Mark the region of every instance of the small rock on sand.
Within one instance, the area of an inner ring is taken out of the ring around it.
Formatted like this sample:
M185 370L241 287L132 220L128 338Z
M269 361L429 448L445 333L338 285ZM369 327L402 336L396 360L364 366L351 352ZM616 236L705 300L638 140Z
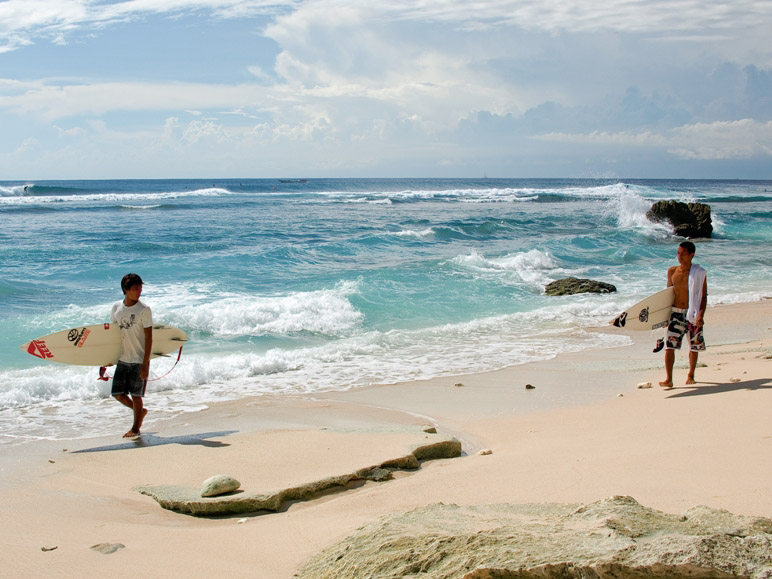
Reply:
M482 456L486 455L490 455L494 452L490 449L483 449L478 452L478 455L482 455Z
M525 387L526 390L535 389L535 386L534 386L530 384L526 384Z
M462 383L456 383L455 382L454 387L462 387L465 385Z
M223 495L238 490L242 484L237 480L231 476L219 474L221 475L214 475L203 482L200 495L202 497L211 497Z
M55 546L45 546L41 547L41 551L46 552L52 551L57 549L59 547L54 545Z
M639 383L637 386L638 389L645 389L653 387L651 382L641 382L643 383Z

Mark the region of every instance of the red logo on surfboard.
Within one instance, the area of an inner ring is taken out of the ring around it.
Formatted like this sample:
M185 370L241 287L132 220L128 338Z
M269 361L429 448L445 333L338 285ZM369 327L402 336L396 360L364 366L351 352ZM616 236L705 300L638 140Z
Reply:
M44 341L40 340L34 340L30 342L27 352L32 355L38 357L42 359L46 359L53 358L53 355L47 347Z

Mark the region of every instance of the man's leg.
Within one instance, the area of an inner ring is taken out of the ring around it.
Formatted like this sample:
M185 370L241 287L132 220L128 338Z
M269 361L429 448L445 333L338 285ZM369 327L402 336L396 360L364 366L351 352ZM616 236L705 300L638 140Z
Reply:
M668 388L673 388L673 383L672 376L675 358L675 350L671 349L666 349L665 354L665 360L666 380L659 382L660 386Z
M133 409L134 407L132 400L128 395L124 394L117 394L113 397L122 404L128 407Z
M695 384L695 373L698 357L698 352L691 350L689 354L689 366L690 364L689 373L686 382L687 385Z

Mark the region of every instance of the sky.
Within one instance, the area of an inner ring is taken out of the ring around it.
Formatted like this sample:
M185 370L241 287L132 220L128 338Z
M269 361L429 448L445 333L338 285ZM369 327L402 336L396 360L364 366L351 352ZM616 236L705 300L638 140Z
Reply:
M406 177L772 178L772 0L206 0L0 0L0 180L155 178Z

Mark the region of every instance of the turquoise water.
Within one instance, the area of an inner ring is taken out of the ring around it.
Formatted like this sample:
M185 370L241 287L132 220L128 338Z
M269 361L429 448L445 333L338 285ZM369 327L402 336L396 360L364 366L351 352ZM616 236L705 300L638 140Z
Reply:
M709 268L710 304L759 300L768 293L772 276L772 182L696 181L310 179L306 182L282 183L277 180L157 180L0 182L0 305L0 429L6 440L84 436L109 432L122 409L109 398L109 384L96 381L96 370L41 362L17 348L24 341L72 326L106 321L111 303L121 298L119 279L131 270L145 279L143 300L152 307L156 321L181 327L190 335L180 363L168 377L148 384L153 408L170 415L202 409L213 402L270 392L312 392L486 370L551 357L561 352L624 345L624 336L587 333L587 327L602 325L628 305L664 286L667 266L674 264L678 240L666 227L647 222L644 212L659 198L706 202L713 208L714 238L698 242L696 261ZM617 285L617 295L549 298L543 295L544 284L565 276L591 277ZM165 374L169 360L157 360L151 372Z

